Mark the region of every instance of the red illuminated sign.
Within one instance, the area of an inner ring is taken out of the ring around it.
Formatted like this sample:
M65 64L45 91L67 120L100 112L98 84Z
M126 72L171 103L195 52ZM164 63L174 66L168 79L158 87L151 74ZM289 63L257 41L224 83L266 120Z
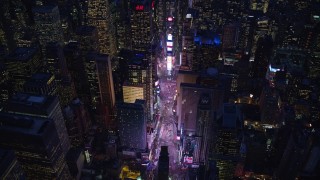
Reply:
M155 1L152 1L152 9L154 9L155 3Z
M188 164L192 164L193 162L193 157L191 157L185 156L184 158L184 162Z
M168 21L172 22L171 21L174 19L172 17L168 17Z
M144 6L142 5L136 5L135 9L138 11L143 11L144 10Z

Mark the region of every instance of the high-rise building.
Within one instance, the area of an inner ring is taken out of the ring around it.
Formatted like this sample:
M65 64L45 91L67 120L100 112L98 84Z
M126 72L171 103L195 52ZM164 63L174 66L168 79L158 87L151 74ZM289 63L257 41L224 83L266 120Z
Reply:
M123 85L123 102L128 103L134 103L136 99L144 99L145 95L144 86L142 85L136 84L138 85L131 85L126 83L124 84Z
M276 126L282 123L283 121L281 102L281 98L278 92L271 88L266 88L268 87L264 88L261 94L259 103L260 105L261 119L261 123L266 124L264 125Z
M36 33L38 37L42 51L43 55L45 55L45 50L47 43L52 42L58 42L63 43L64 41L63 32L60 20L60 16L58 6L50 5L44 5L42 6L37 6L33 8L33 15L35 23Z
M313 41L311 45L312 46L311 50L312 49L311 57L309 65L310 72L309 70L309 76L314 77L320 76L320 33L316 33L314 32L319 32L320 27L318 26L317 25L314 29L310 38L313 37L312 39Z
M182 38L181 42L182 44L181 48L182 48L180 56L180 62L177 64L181 65L180 69L187 70L188 70L192 69L192 65L194 48L194 31L193 19L194 19L191 14L187 14L191 17L186 17L183 23Z
M114 11L113 9L115 19L116 37L116 38L118 49L119 50L124 48L125 49L131 49L131 36L130 21L128 9L128 1L118 1L118 3L114 3L113 5Z
M131 35L130 30L130 20L125 18L121 19L119 19L117 23L116 30L118 49L123 49L121 48L128 49L132 49Z
M81 179L82 169L84 168L85 158L85 154L81 149L77 148L71 148L68 153L66 159L69 169L70 173L73 178L74 179L79 180Z
M131 12L130 16L131 30L132 46L132 50L145 51L149 52L151 49L151 45L153 38L153 29L151 12L152 10L150 1L132 1L130 5L130 12Z
M211 156L210 160L215 161L217 166L219 170L219 179L231 179L233 178L237 163L242 160L239 152L240 150L240 143L239 139L242 139L239 135L239 127L241 119L239 114L239 110L235 104L224 104L223 109L223 113L222 117L215 119L215 126L214 137L215 137L211 152Z
M33 38L27 37L25 36L28 36L27 31L30 30L28 26L29 14L28 16L27 10L23 2L24 1L18 0L13 3L9 0L5 0L1 2L0 13L1 18L0 23L1 24L0 31L0 45L3 46L6 51L12 51L17 47L28 47L28 46L31 42L29 41Z
M235 23L233 24L229 24L224 26L223 29L222 44L222 48L225 49L235 49L237 45L239 36L239 25Z
M89 53L86 55L85 64L85 71L87 82L87 87L85 87L89 89L89 94L86 94L87 98L88 96L89 104L90 108L94 110L97 109L98 105L100 104L99 89L99 84L97 74L96 60L95 59L96 53Z
M146 137L146 124L145 109L145 105L146 105L144 100L136 100L136 102L134 103L120 103L116 105L117 118L119 135L120 139L121 146L129 148L132 148L140 150L145 150L147 146Z
M168 180L169 178L169 159L168 146L161 146L161 149L159 158L158 173L158 178L156 179L161 180Z
M148 52L142 51L144 52L138 51L122 51L120 55L119 53L120 58L124 59L126 62L128 70L128 74L127 78L126 85L135 86L143 86L144 99L146 102L147 121L148 123L152 123L153 105L153 98L152 71L151 60Z
M0 127L0 145L3 147L13 149L17 156L18 162L21 163L22 167L25 172L28 179L70 179L70 174L65 159L65 155L62 149L56 128L55 129L55 124L52 120L47 118L24 115L20 115L13 113L8 113L0 112L0 121L2 125Z
M112 69L111 58L110 56L102 54L98 54L97 53L95 61L96 60L97 73L99 85L100 95L100 100L102 105L108 106L108 111L111 113L115 104L115 99L113 83Z
M261 12L266 13L268 11L269 1L270 0L264 0L258 1L254 0L250 0L250 9L252 10L259 11L263 11Z
M70 147L69 137L67 132L64 119L59 102L58 97L54 96L36 95L24 93L17 93L10 98L3 111L15 114L27 115L35 117L44 117L48 118L53 119L59 139L63 153L66 154Z
M259 37L258 41L256 43L256 48L254 56L253 69L253 77L259 78L263 78L265 76L267 69L268 64L270 60L271 55L273 46L273 41L271 37L266 35L265 36Z
M100 53L114 55L117 51L116 41L115 36L114 18L112 13L111 10L111 5L109 1L101 0L98 0L94 1L88 1L88 25L97 27L98 37L98 41Z
M20 164L17 160L16 156L13 150L1 149L0 150L0 178L3 179L15 179L13 180L23 179L25 178L25 174Z
M319 175L319 162L320 158L319 153L319 135L308 132L304 127L299 127L299 129L293 129L290 134L283 154L279 164L278 168L275 172L275 176L278 178L285 179L299 178L306 179L316 179Z
M84 56L89 52L93 51L98 52L100 47L98 41L99 37L98 35L97 28L94 26L81 26L76 29L76 39L79 44L81 52L80 53Z
M65 79L67 79L69 75L68 68L67 70L66 58L65 60L63 49L60 43L56 42L48 42L46 45L46 67L49 72L54 75L55 75L56 79L59 83Z
M31 93L41 95L57 95L57 86L54 75L49 73L34 73L27 81L24 85L24 92L29 93Z
M4 105L4 104L9 97L9 91L10 89L8 79L9 81L9 75L4 65L5 64L0 63L0 108L1 110Z
M177 106L178 126L178 130L182 129L183 133L183 135L195 135L197 126L196 127L197 116L198 104L200 101L201 96L204 94L208 94L210 95L212 99L211 110L216 111L221 108L223 101L223 91L221 88L213 87L208 87L201 85L197 84L185 83L180 83L180 92L177 98ZM194 98L189 98L189 97L193 97Z
M85 59L83 54L80 52L85 52L80 49L80 45L82 45L78 42L71 42L64 47L64 52L67 64L67 66L71 76L72 81L73 80L77 95L87 104L88 104L89 98L88 99L89 89L87 83L85 69L85 62L84 64Z
M257 19L256 18L256 22L255 29L253 35L253 39L251 51L252 59L255 59L256 51L258 47L258 41L260 38L270 34L272 22L269 18L265 17Z
M91 53L87 55L86 62L86 71L90 92L91 103L92 109L102 108L105 114L104 115L105 119L100 121L105 127L110 125L113 113L113 109L115 104L115 97L114 92L113 81L110 56L102 54Z
M197 149L199 153L198 158L193 159L202 164L207 164L208 158L209 149L211 145L212 141L213 121L214 114L212 108L212 101L209 95L207 94L203 94L200 98L199 100L197 113L196 132L196 136L202 137L201 138L201 142L200 146L197 146L198 149Z
M71 140L71 145L75 147L79 147L84 144L84 141L92 122L89 114L84 104L79 100L81 99L75 99L67 106L63 109L64 116L66 120L66 127L68 131L70 142Z
M99 92L100 104L103 109L105 109L106 113L104 115L106 119L104 123L107 127L113 126L115 124L111 121L113 120L115 101L115 96L113 82L111 59L111 57L107 55L103 54L97 54L96 57L95 61L97 70L97 75L99 86Z
M16 48L13 52L8 55L4 57L4 63L8 73L9 73L9 82L10 80L12 86L10 89L11 93L13 91L21 91L23 87L23 85L31 75L35 73L41 67L42 63L40 59L39 49L35 48Z
M46 46L46 67L50 73L54 74L55 76L55 81L57 81L57 91L60 100L61 106L64 106L68 104L72 99L76 97L76 92L73 80L72 80L67 68L67 65L62 46L57 42L48 42Z
M206 69L210 67L214 67L219 55L218 46L220 43L220 39L218 36L214 36L214 32L208 31L204 32L197 32L197 35L194 40L195 42L194 50L193 55L193 59L191 63L192 70L198 72L204 69Z

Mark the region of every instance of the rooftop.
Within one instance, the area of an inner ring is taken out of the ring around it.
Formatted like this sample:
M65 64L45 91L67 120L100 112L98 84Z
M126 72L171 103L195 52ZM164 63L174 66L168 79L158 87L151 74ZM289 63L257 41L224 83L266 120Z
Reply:
M6 57L7 61L22 61L22 62L30 60L37 52L38 50L37 48L27 47L19 47L17 48L11 53L7 56Z
M50 13L56 11L58 11L58 6L52 5L42 5L44 6L39 6L35 7L32 9L33 13L40 13L38 14L43 13L43 14L46 13Z
M81 26L76 29L76 33L77 35L86 36L91 36L96 30L97 29L93 26Z
M11 164L14 159L15 155L14 157L14 152L12 150L0 149L0 177L9 169L7 168L11 168L10 164Z
M0 112L0 122L1 126L0 127L0 131L4 132L7 131L14 132L19 134L32 135L40 135L44 133L48 123L49 123L53 122L46 118L41 118L30 116L23 115L19 115L11 113Z
M39 86L50 84L50 81L51 83L53 79L54 81L54 75L53 75L49 73L35 73L37 74L33 74L31 78L27 81L25 85L34 86L34 85L38 86L41 85Z
M58 98L55 96L51 96L37 95L26 93L18 93L14 95L9 100L6 107L3 109L8 112L12 112L20 114L39 115L48 116L51 112L51 110L55 107L58 102Z
M143 111L143 105L141 103L137 103L137 101L134 103L117 103L117 109L126 109L135 110L139 110Z
M99 61L99 62L103 61L107 61L109 56L106 54L102 54L94 52L89 52L86 56L86 60L87 62L94 61Z

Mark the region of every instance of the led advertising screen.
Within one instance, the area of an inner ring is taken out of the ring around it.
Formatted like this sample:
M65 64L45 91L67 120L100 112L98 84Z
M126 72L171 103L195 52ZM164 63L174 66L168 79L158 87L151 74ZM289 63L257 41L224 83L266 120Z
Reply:
M185 156L184 158L184 162L188 164L192 164L193 162L193 157Z
M172 70L172 56L167 56L167 70L170 71Z
M172 51L172 47L167 47L167 51L170 52Z
M172 34L168 34L167 36L167 40L170 41L174 40L173 39L173 38Z
M172 47L173 46L173 42L167 41L167 46Z

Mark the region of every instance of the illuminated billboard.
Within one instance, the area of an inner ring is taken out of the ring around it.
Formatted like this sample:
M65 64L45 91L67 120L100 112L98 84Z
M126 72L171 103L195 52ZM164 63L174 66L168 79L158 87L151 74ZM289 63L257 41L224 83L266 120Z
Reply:
M167 36L167 40L172 41L173 37L172 34L168 34Z
M270 64L269 67L269 71L272 72L277 72L282 70L278 68L273 68Z
M172 51L172 47L167 47L167 51L170 52Z
M184 163L191 164L193 163L193 157L185 156L184 159Z
M139 11L143 11L144 10L144 6L142 5L136 5L135 10Z
M167 41L167 46L172 47L173 46L173 42Z
M172 70L172 56L167 56L167 70L170 71Z

